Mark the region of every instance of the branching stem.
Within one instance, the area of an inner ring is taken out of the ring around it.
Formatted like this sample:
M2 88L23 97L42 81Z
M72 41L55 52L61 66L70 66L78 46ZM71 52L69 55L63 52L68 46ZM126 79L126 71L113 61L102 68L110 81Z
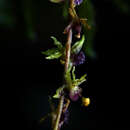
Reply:
M72 29L70 29L67 34L66 50L65 65L65 70L64 71L66 75L67 72L69 67L70 61L71 50L72 36ZM59 102L57 112L56 123L55 121L54 129L52 130L60 130L59 125L60 120L62 112L63 112L64 98L64 96L61 96L59 100ZM71 0L70 4L70 8L72 8L72 4L73 0ZM70 102L68 102L67 107L68 108Z
M67 71L69 66L70 60L71 47L72 39L72 29L70 29L67 36L66 49L66 53L65 68L65 74ZM57 116L56 121L54 127L54 129L52 130L59 130L59 126L60 118L62 113L64 100L64 96L61 96L60 99L58 106L57 112Z

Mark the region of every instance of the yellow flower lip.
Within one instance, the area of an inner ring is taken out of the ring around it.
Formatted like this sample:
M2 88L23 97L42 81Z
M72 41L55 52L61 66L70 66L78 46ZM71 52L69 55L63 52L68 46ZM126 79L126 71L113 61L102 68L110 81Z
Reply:
M88 107L90 104L90 98L88 98L82 97L82 105L86 107Z

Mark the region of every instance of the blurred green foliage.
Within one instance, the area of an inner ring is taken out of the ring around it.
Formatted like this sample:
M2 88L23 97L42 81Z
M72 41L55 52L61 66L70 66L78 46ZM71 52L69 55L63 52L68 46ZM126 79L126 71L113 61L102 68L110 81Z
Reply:
M26 29L25 33L29 40L34 40L36 36L35 37L36 28L37 24L45 24L41 22L39 22L40 18L37 18L42 16L41 11L46 10L46 13L48 12L50 8L53 7L50 2L48 1L50 0L20 0L16 2L17 1L4 0L0 0L0 28L15 28L17 24L18 20L18 17L22 16L21 19L23 19L24 23L22 26L26 26L24 28ZM84 50L86 53L90 58L94 58L96 57L96 53L94 50L94 39L96 28L95 17L96 13L92 0L84 0L82 4L81 5L77 7L77 11L80 17L89 19L88 20L88 24L91 26L91 30L85 30L84 28L86 39L84 46ZM110 2L122 12L126 14L130 14L130 0L110 0ZM63 13L60 14L63 15L62 19L67 20L67 0L64 5L62 3L57 6L59 6L63 9ZM59 14L59 10L55 7L55 13ZM60 18L56 15L58 18L54 19L53 20L53 21L58 19ZM46 25L40 25L40 27L44 27ZM53 11L52 12L52 16L54 16ZM51 7L47 7L49 5L51 5ZM51 4L47 4L46 6L46 3L50 3ZM60 24L59 27L61 27ZM16 6L19 5L18 7ZM45 12L43 12L44 13L45 15Z
M12 9L13 7L13 5L11 4L14 4L10 2L12 1L6 0L0 0L0 26L13 27L16 21L14 13Z
M130 12L130 0L113 0L113 2L119 10L120 11L126 14L129 14Z
M33 19L34 17L32 16L35 16L35 6L32 0L22 0L21 5L22 3L22 11L25 22L26 30L26 35L27 35L29 39L35 39L35 28L34 30L35 26L35 22L33 21L37 21Z

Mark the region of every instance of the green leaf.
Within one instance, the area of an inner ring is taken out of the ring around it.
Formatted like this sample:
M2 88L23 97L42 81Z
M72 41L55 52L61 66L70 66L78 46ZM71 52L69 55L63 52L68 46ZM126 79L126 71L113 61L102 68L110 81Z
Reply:
M75 65L72 70L72 77L74 82L76 80L76 76L74 72L75 72Z
M87 75L86 74L84 75L79 79L74 80L73 83L73 87L78 86L84 82L86 81L86 77Z
M63 86L59 88L56 90L56 94L52 97L55 98L60 98L61 93L65 87L66 86Z
M50 60L51 59L57 59L61 57L62 56L62 52L55 48L51 49L50 49L44 52L41 53L48 56L45 58Z
M83 35L81 39L82 40L80 40L77 42L72 46L72 53L76 54L79 53L82 48L83 44L85 40L85 36Z
M78 86L87 80L86 79L87 74L84 74L80 79L77 79L76 83L77 81L77 86Z
M55 53L50 55L51 56L49 56L45 58L50 60L53 59L57 59L61 57L62 56L62 52L58 51L56 52Z
M48 56L53 54L57 52L59 50L56 48L51 48L53 49L49 49L46 51L40 52L43 54Z
M54 3L59 3L63 1L64 0L49 0Z
M51 37L54 41L54 44L59 48L57 49L62 49L63 48L63 44L62 46L61 42L58 41L55 37L51 36Z
M44 52L42 52L42 54L47 55L46 59L56 59L60 58L63 54L64 50L63 52L64 48L62 44L60 43L62 42L59 42L56 38L52 36L51 38L54 40L54 44L58 47L57 48L53 48L48 50Z

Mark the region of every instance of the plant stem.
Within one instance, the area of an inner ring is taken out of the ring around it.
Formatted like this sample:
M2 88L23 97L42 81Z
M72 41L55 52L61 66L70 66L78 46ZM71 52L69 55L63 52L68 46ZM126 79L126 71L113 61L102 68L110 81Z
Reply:
M66 55L65 68L65 74L67 71L69 66L70 60L70 55L71 49L72 35L72 29L70 29L68 33L67 41L66 46Z
M71 47L72 39L72 29L70 29L67 36L66 49L66 53L65 68L65 74L67 71L69 66L70 60ZM52 130L59 130L59 124L61 115L63 110L64 96L61 96L59 102L57 112L56 123L55 121L54 129Z
M71 28L68 32L67 36L66 49L65 65L65 66L64 70L65 69L64 71L66 75L67 72L69 67L70 61L71 50L72 36L72 30ZM63 112L64 99L64 95L62 95L59 100L59 102L57 112L56 123L55 121L54 129L52 130L60 130L59 125L60 120L62 112ZM75 0L71 0L70 3L70 8L74 7L73 6L73 1ZM67 109L68 107L70 102L68 102L68 103L67 106L68 104ZM65 80L66 80L66 79L64 76ZM66 83L67 85L67 82Z
M64 100L64 96L61 96L59 102L57 112L57 116L54 128L54 130L59 130L59 125L60 119L62 112Z

